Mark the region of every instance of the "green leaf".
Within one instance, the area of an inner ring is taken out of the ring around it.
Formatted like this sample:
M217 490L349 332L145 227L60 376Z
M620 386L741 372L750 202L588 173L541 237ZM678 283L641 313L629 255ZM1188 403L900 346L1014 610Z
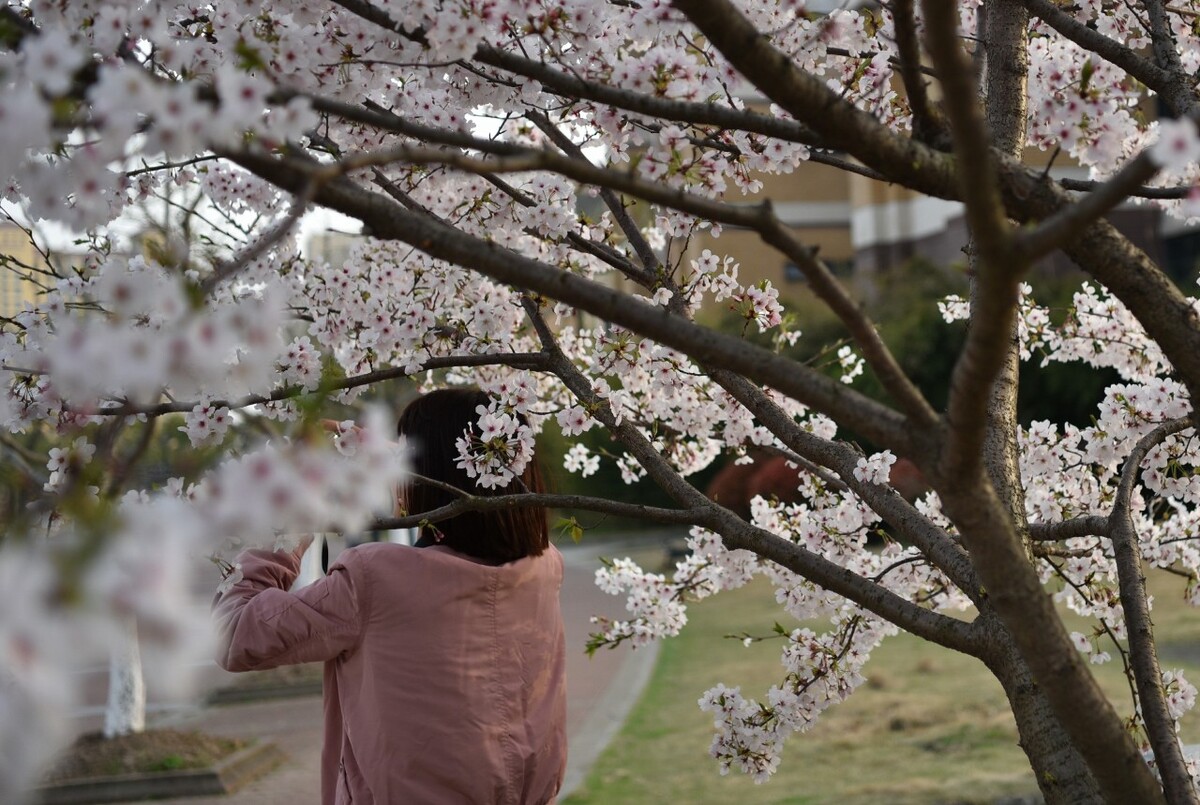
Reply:
M239 39L234 47L234 51L239 59L238 65L240 69L248 72L252 70L265 70L267 66L258 50L243 39Z
M1090 58L1084 62L1081 68L1080 89L1081 95L1086 94L1088 90L1089 83L1094 73L1095 68Z
M575 517L560 519L555 527L564 535L569 535L573 542L578 545L584 534L584 529Z

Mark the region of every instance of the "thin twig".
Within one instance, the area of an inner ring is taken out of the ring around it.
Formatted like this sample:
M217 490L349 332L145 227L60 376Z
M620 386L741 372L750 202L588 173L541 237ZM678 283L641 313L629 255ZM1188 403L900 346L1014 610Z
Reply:
M633 246L642 264L642 270L629 278L651 291L657 282L669 281L657 256L641 233L640 229L617 194L609 188L601 188L600 195L622 231ZM586 161L582 149L559 131L545 115L531 111L526 113L526 117L545 134L550 141L570 157L578 161ZM673 282L668 287L674 291Z
M1173 200L1187 198L1193 189L1192 185L1186 186L1164 187L1143 186L1131 188L1128 192L1128 196L1150 199ZM1056 180L1064 189L1073 191L1092 192L1098 190L1107 184L1109 180L1102 181L1063 178Z
M534 370L544 368L544 357L539 353L496 353L484 355L452 356L429 358L411 371L404 367L391 367L322 384L312 390L301 386L285 386L267 395L250 395L234 400L216 400L209 403L215 407L237 409L306 395L327 393L370 385L387 380L407 377L435 369L503 365ZM173 401L154 405L142 406L129 403L102 407L90 413L94 415L123 417L141 414L150 417L190 411L200 403L193 401Z
M313 199L317 190L317 182L310 182L299 196L293 197L290 209L287 215L232 258L215 266L212 272L200 284L199 289L202 296L207 297L221 284L231 279L268 251L286 236L298 222Z
M128 178L132 178L147 173L155 172L189 166L219 159L218 155L212 154L207 154L176 162L167 162L155 165L146 165L141 168L126 171L124 175Z
M1016 236L1015 248L1022 254L1025 260L1033 261L1078 237L1095 221L1109 212L1125 201L1133 191L1155 176L1160 168L1149 158L1148 152L1144 151L1127 163L1115 174L1077 202L1062 209L1036 227L1020 233Z
M501 511L530 507L574 509L683 525L691 525L699 521L702 513L700 509L675 509L630 503L581 495L569 495L526 493L488 496L470 494L454 488L459 497L450 503L427 512L377 519L366 528L371 531L418 527L423 524L443 521L467 512Z

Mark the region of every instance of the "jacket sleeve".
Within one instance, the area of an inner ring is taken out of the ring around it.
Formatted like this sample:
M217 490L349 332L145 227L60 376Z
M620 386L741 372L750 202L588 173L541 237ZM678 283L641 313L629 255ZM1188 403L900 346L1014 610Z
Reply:
M354 551L349 551L331 568L327 576L295 592L287 591L299 573L300 557L292 553L257 551L243 552L237 559L243 577L213 603L217 631L217 663L228 671L262 670L282 665L330 660L358 645L363 629L365 607L360 598L360 590L365 588Z

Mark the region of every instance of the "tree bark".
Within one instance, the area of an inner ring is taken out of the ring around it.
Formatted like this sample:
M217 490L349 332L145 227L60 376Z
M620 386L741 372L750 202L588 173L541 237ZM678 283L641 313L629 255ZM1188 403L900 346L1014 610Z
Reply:
M1048 700L1035 683L1028 667L998 621L992 621L1001 646L997 657L988 662L989 669L1001 683L1015 718L1019 736L1019 743L1035 773L1040 792L1048 805L1085 805L1089 803L1103 803L1104 799L1086 762L1061 724Z
M981 29L987 33L979 46L984 49L984 76L983 85L986 121L995 147L1005 153L1019 159L1026 140L1028 51L1027 42L1028 13L1021 4L1010 0L990 0L982 8ZM1017 330L1014 326L1005 363L991 390L988 433L984 446L984 464L1001 500L1022 533L1027 531L1023 485L1020 478L1017 430L1017 399L1019 363ZM973 296L978 284L971 282Z
M1018 724L1022 746L1037 777L1039 787L1047 802L1079 803L1104 801L1101 785L1042 688L1034 682L1032 672L1005 628L997 621L998 634L1003 634L1003 656L992 668L1006 692ZM1028 12L1015 0L988 0L981 10L980 30L986 32L977 47L983 48L983 95L988 133L995 148L1019 161L1025 145L1027 120ZM1029 541L1024 492L1019 463L1017 394L1019 365L1017 325L1014 321L1004 362L989 391L986 434L982 446L983 469L996 494L998 503L1025 547L1027 561L1034 562ZM996 266L984 266L974 253L970 262L977 271L995 270ZM972 307L977 303L978 283L972 282Z

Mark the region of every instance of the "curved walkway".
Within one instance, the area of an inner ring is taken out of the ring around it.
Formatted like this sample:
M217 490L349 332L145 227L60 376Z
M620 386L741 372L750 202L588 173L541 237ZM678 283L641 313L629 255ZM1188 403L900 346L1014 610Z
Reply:
M603 551L585 544L562 548L565 569L562 602L567 641L568 735L568 762L560 798L564 798L577 789L600 754L617 733L651 677L658 654L659 642L635 651L627 647L599 651L589 658L583 648L592 629L590 618L596 615L619 617L624 614L624 599L602 593L593 581L599 555L622 555L625 549L617 545L602 545Z

